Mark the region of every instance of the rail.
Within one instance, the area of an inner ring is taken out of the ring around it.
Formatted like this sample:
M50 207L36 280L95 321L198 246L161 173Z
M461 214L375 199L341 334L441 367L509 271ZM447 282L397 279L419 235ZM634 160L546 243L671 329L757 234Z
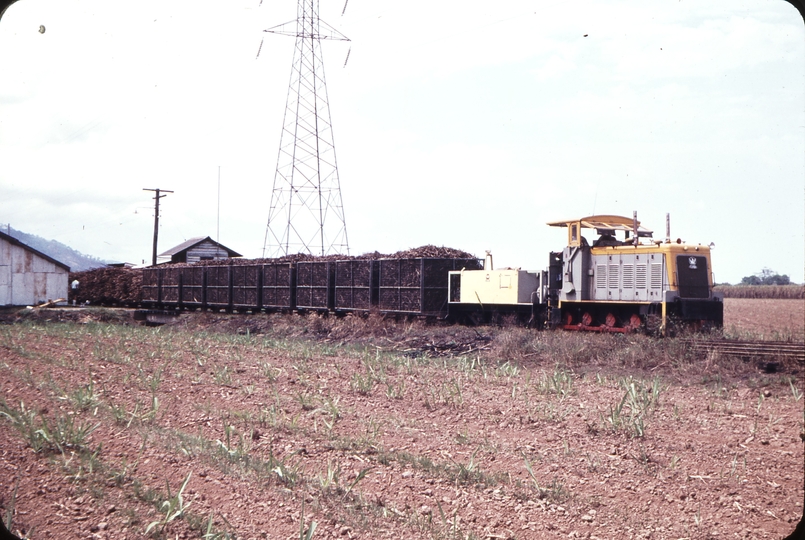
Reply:
M686 340L693 351L703 353L716 352L722 355L749 358L775 359L792 358L805 364L805 342L787 342L754 340L756 341L730 340Z

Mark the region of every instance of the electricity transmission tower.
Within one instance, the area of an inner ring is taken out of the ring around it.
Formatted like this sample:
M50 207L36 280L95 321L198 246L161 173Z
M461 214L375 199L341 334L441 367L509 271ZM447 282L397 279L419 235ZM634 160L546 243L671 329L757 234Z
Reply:
M318 18L318 0L298 0L297 20L263 30L268 33L295 36L296 43L267 224L262 257L276 257L299 252L320 255L348 252L347 232L340 187L321 47L321 40L350 40Z

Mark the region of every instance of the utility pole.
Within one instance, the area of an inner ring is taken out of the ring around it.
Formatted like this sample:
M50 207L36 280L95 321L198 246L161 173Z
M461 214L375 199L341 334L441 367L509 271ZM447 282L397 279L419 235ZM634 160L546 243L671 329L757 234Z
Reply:
M145 191L155 191L155 215L153 240L152 255L152 266L156 266L157 256L158 229L159 217L159 200L167 195L160 195L160 193L172 193L174 191L158 189L160 188L152 189L144 188Z

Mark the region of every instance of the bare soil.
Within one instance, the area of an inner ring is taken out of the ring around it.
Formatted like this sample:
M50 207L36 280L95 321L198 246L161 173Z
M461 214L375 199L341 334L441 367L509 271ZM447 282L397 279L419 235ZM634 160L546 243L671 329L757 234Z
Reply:
M739 298L725 298L725 330L737 335L746 334L768 339L799 341L805 340L805 302L801 299L761 299Z
M793 531L803 511L803 366L789 360L781 373L765 374L752 362L691 355L680 340L535 332L518 328L428 326L420 322L353 318L187 314L170 327L146 328L111 310L77 310L64 314L32 316L0 327L0 516L20 538L300 538L316 524L311 538L782 538ZM727 302L727 323L753 333L759 325L747 306ZM176 495L187 478L180 502Z

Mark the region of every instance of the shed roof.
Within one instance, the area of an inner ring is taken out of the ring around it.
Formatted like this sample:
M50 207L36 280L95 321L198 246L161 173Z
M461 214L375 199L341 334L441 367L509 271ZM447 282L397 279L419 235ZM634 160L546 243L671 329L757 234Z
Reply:
M213 240L208 236L206 237L198 237L192 238L160 254L160 257L172 257L185 251L187 251L196 246L206 241L208 241L212 243L226 251L229 257L241 257L242 255L227 247Z
M7 234L0 231L0 238L31 252L44 259L64 269L69 272L71 267L31 247L17 239Z

